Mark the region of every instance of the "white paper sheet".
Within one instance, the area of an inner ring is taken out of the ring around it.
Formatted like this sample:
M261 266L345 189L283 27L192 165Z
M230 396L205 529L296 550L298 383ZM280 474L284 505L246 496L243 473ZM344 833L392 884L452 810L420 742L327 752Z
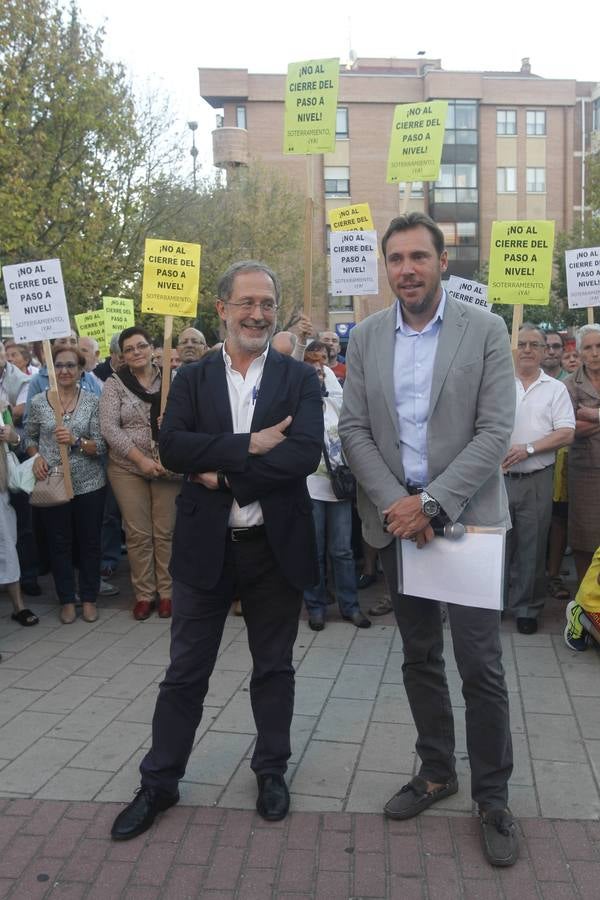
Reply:
M466 606L501 610L503 605L503 588L505 533L503 529L476 529L468 527L465 535L459 541L439 537L419 550L414 542L397 540L397 554L399 578L399 592Z

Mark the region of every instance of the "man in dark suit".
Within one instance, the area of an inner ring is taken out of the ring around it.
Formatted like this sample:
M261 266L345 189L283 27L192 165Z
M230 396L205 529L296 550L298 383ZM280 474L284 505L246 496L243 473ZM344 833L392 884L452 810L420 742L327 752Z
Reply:
M319 465L323 428L320 387L314 370L268 347L275 328L280 291L277 276L262 263L247 261L232 265L219 282L217 310L228 332L223 348L182 369L172 385L160 435L161 462L170 470L186 474L178 504L170 570L173 577L171 662L160 690L153 721L152 746L140 765L142 789L115 821L111 834L116 841L132 838L149 828L157 813L179 801L178 781L183 777L231 603L238 596L242 601L253 665L249 694L258 734L251 765L258 779L257 811L267 820L279 820L288 813L289 795L284 778L290 751L290 730L294 699L292 655L304 589L319 579L311 505L304 479Z

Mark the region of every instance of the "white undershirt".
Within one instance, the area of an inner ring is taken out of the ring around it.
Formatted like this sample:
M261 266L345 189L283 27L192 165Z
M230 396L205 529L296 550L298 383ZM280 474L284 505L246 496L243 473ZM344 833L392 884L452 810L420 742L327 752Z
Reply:
M226 350L226 341L222 349L225 366L228 393L233 423L233 432L237 434L244 433L250 433L256 403L269 346L265 350L263 354L252 361L249 367L245 377L232 367L231 359ZM229 527L249 527L263 524L263 518L262 509L259 501L255 501L241 508L234 498L230 513Z

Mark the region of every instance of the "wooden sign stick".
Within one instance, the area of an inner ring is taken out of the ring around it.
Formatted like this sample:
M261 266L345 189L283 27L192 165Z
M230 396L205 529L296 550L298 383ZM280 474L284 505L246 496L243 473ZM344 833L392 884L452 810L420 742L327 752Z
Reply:
M404 187L404 191L402 201L400 205L400 215L406 214L408 209L409 201L412 189L412 182L406 182Z
M519 330L523 322L523 312L524 308L522 304L516 304L513 309L511 340L511 346L513 357L513 361L516 369L516 356Z
M166 315L164 321L163 363L162 370L160 415L163 415L166 405L167 399L171 384L171 357L173 324L173 315Z
M588 323L590 325L594 324L594 307L588 307L587 309Z
M48 400L54 411L56 426L60 428L63 424L63 416L60 404L56 375L52 354L50 340L46 338L43 342L44 356L48 374L49 380ZM74 494L71 476L69 458L69 448L64 444L58 444L59 448L66 491L69 498L73 498Z
M305 316L310 319L312 307L312 280L313 258L313 234L314 198L313 160L311 155L307 153L306 158L307 192L305 203L304 234L304 277L303 310Z

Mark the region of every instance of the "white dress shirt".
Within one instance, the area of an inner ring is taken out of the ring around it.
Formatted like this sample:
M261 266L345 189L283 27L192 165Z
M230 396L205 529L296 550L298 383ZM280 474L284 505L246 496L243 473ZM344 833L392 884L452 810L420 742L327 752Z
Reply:
M234 433L250 433L253 416L269 346L265 350L263 354L252 361L245 377L232 367L231 359L226 350L226 341L222 349L225 367L228 393L232 417ZM234 498L229 519L229 527L250 527L263 524L263 518L262 509L259 501L255 501L241 508Z
M539 377L526 390L518 376L516 380L517 401L514 431L511 436L511 446L515 444L531 444L561 428L575 428L575 420L571 400L563 382L549 376L540 369ZM543 469L555 462L556 450L549 450L529 457L510 467L509 472L531 472Z

